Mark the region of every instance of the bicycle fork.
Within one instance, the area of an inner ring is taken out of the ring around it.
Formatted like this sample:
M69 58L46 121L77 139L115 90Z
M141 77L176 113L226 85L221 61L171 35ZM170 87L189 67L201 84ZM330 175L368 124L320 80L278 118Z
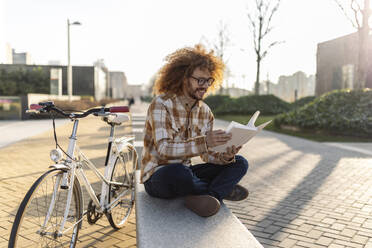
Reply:
M37 232L41 235L53 235L54 238L62 236L64 232L66 232L73 228L82 221L82 218L76 222L73 226L63 231L68 215L70 211L70 207L73 194L73 189L75 177L76 164L71 161L74 157L74 152L76 144L76 136L79 120L75 119L74 121L72 133L69 139L69 142L67 154L68 158L64 164L51 166L55 168L64 170L63 174L58 176L54 184L53 192L48 211L40 231ZM60 188L63 190L68 190L66 204L66 206L63 217L62 222L60 225L58 232L50 233L46 232L46 228L49 224L50 218L54 210L57 195Z
M71 202L73 194L74 176L75 167L74 165L72 171L71 169L70 182L70 186L67 188L63 187L63 189L61 183L63 179L64 176L68 176L68 171L65 171L62 175L58 175L54 184L54 186L52 196L49 205L48 211L44 220L43 224L41 228L37 233L43 236L45 235L49 235L55 237L53 238L61 237L64 233L68 231L76 225L79 224L82 219L78 220L73 226L65 230L63 230L65 226L66 220L68 220L69 216ZM58 191L60 190L68 190L67 195L66 206L63 217L62 221L59 225L59 230L54 232L48 232L48 228L47 228L51 217L53 213L58 196Z

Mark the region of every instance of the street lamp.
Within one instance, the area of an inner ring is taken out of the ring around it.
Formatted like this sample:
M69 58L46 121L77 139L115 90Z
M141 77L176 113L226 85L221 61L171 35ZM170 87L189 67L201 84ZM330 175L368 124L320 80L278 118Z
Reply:
M72 100L72 67L70 63L70 25L81 25L81 23L76 21L72 23L71 24L68 18L67 20L67 27L68 45L68 56L67 77L67 86L68 96L70 103Z

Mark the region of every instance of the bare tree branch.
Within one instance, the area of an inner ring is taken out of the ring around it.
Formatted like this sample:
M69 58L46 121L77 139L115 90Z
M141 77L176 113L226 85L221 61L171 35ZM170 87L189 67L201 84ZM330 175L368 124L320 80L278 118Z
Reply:
M357 1L351 0L350 3L350 8L353 10L354 14L354 19L356 23L358 29L361 28L360 22L359 22L358 18L358 14L361 10L359 3L355 2ZM354 6L353 8L353 3L356 3L358 8L357 10Z
M217 56L222 60L225 65L225 72L224 70L225 77L224 81L226 84L227 89L228 87L228 80L231 75L232 75L230 70L228 64L229 59L226 52L227 52L228 48L233 45L231 42L229 29L228 25L224 21L220 20L218 24L218 28L216 38L211 42L207 40L203 35L201 39L205 39L209 47L213 49L216 55Z
M259 88L260 68L261 62L263 58L267 55L269 50L274 46L283 43L278 41L273 42L266 46L265 45L266 36L273 30L272 24L272 20L274 15L277 11L282 0L274 0L276 1L273 5L273 0L255 0L256 5L253 11L248 11L247 15L249 20L249 28L252 34L253 38L254 50L256 54L257 69L256 71L255 94L259 94Z
M341 4L339 0L334 0L335 2L339 7L341 9L345 16L350 22L354 28L359 29L360 27L360 25L358 21L357 15L358 14L354 13L355 19L355 23L353 20L346 11L342 4ZM351 5L353 0L349 0L351 1Z
M257 34L256 36L257 32L256 24L255 22L249 13L248 14L248 18L250 21L252 27L251 31L253 35L254 46L254 50L256 51L256 54L258 49L257 42Z
M269 17L267 21L266 31L264 32L263 37L267 35L272 29L272 27L270 27L271 21L274 14L278 9L279 8L280 0L278 0L276 4L273 8Z
M362 9L358 1L352 0L351 2L351 6L354 2L357 6L357 11L362 11Z
M361 2L358 2L358 0L344 0L343 4L340 0L334 0L342 11L348 20L352 23L353 27L357 29L358 33L358 59L356 63L356 75L354 83L354 88L363 88L366 84L369 65L369 51L368 47L369 39L369 30L370 30L368 22L371 14L370 5L370 0L364 0L364 5L362 6ZM345 8L346 2L349 2L347 7L353 18L350 17L347 10Z
M281 44L285 42L286 41L276 41L274 42L273 42L269 45L268 45L267 49L263 52L261 56L262 58L262 59L266 56L268 52L273 46Z

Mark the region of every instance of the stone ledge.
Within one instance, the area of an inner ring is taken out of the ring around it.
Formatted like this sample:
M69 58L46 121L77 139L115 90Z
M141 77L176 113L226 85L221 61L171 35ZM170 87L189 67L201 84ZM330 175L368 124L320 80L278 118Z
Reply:
M206 218L200 217L184 207L182 199L166 200L155 198L150 196L145 192L144 185L139 183L140 172L136 170L136 214L137 236L137 247L142 248L159 248L176 247L181 248L185 247L190 248L194 247L233 248L264 248L225 205L222 205L220 210L216 215Z

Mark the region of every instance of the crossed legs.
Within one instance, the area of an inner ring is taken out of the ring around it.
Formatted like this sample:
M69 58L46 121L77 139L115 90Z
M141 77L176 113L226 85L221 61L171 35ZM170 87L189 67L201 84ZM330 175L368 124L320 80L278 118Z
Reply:
M152 196L162 198L173 198L190 195L210 195L222 202L223 199L230 194L234 187L246 173L248 169L248 163L246 159L237 154L235 158L236 162L225 165L219 165L207 163L195 165L190 168L182 164L172 164L164 166L155 172L144 184L147 193Z

